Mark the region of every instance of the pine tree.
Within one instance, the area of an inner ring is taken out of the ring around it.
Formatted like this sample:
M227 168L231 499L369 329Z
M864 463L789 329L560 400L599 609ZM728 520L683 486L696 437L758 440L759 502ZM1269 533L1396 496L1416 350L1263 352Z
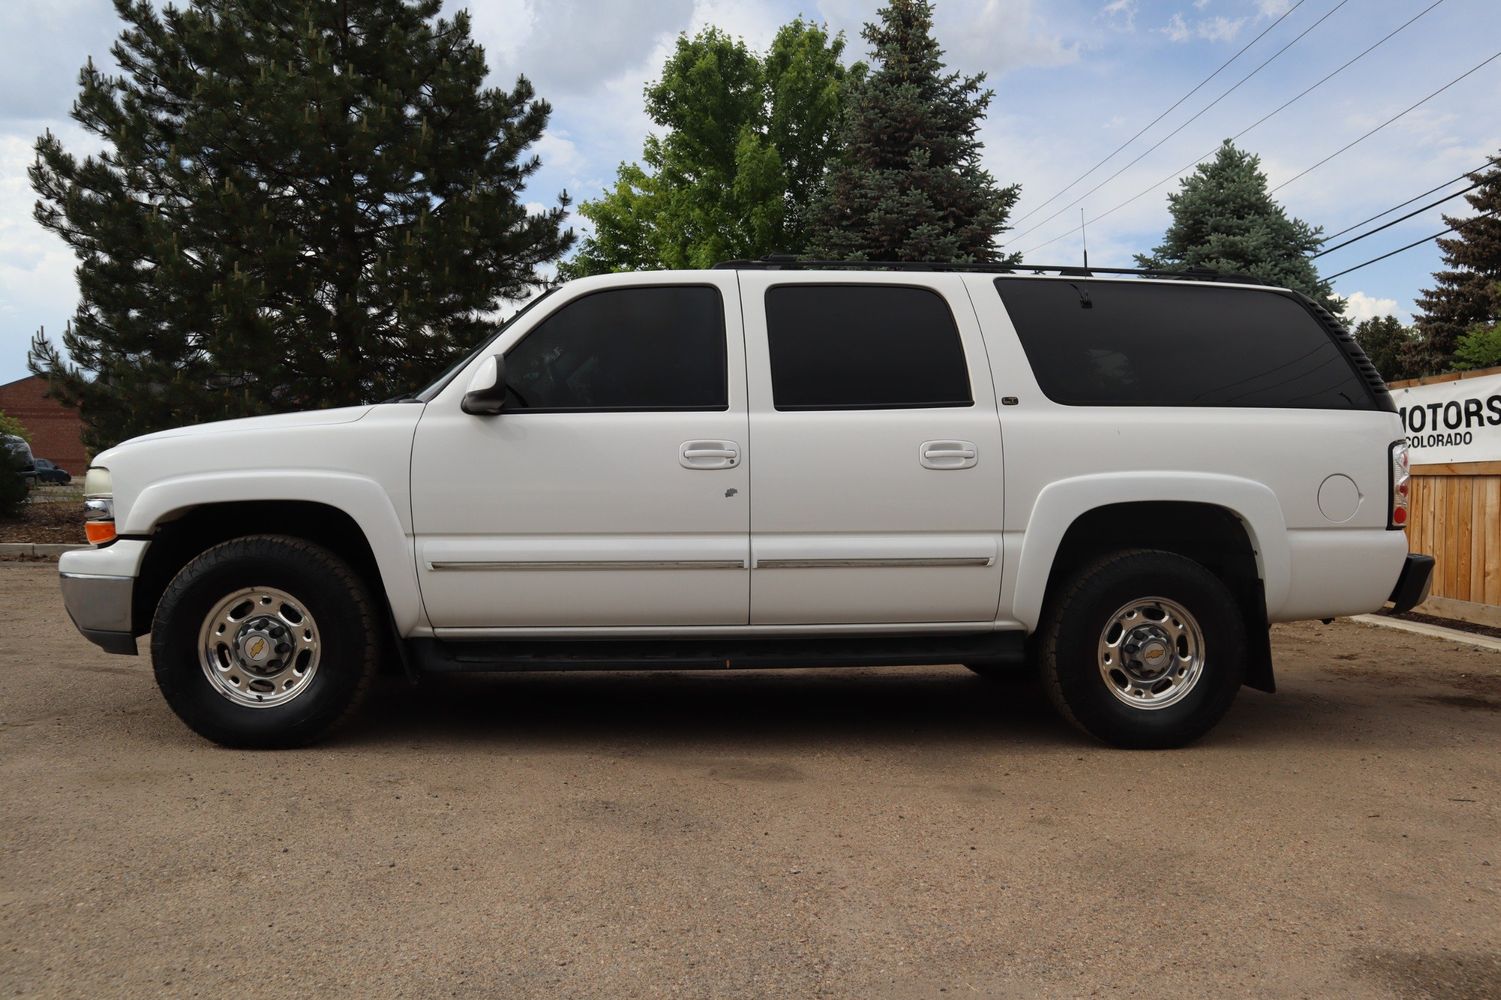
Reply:
M802 251L806 243L806 214L829 155L833 130L851 74L840 62L844 41L818 26L795 20L781 28L764 58L717 28L708 28L693 37L681 36L659 79L646 88L646 111L663 133L647 137L641 162L620 165L615 184L600 198L579 206L595 229L563 271L570 276L625 270L707 267L723 259Z
M945 73L941 49L932 35L932 7L928 0L893 0L878 12L879 23L866 24L862 34L872 47L873 71L854 87L837 142L839 155L830 168L815 206L810 243L813 254L829 258L904 261L994 261L1004 258L997 243L1020 192L1017 185L1001 187L982 166L978 132L994 93L980 88L986 76Z
M484 51L471 40L467 15L440 19L441 0L197 0L158 11L146 0L114 0L125 27L112 50L122 72L114 77L85 65L72 117L107 144L103 153L78 159L50 132L39 139L30 176L38 195L36 218L78 254L81 303L62 339L70 360L39 332L28 360L33 371L47 376L54 396L81 409L91 449L171 424L377 399L418 386L492 329L495 309L543 281L540 268L569 249L573 233L561 229L568 197L552 210L529 216L517 193L540 163L525 151L542 135L551 111L523 77L508 91L486 88Z
M1488 169L1468 176L1471 182L1482 184L1464 196L1475 214L1464 219L1444 216L1444 224L1455 229L1453 236L1437 240L1447 269L1434 274L1435 287L1420 294L1417 301L1418 313L1415 319L1421 342L1413 347L1414 362L1427 373L1445 371L1454 363L1457 344L1470 330L1491 326L1501 320L1501 157L1490 157Z
M1409 348L1416 338L1415 330L1402 324L1396 317L1387 315L1361 321L1355 328L1352 334L1385 380L1389 382L1415 377L1421 373L1411 369L1408 356Z
M1169 270L1202 269L1248 275L1266 283L1291 288L1309 296L1337 316L1343 315L1343 302L1320 277L1309 255L1321 245L1321 229L1291 217L1270 195L1259 157L1237 148L1227 139L1213 158L1180 182L1180 190L1167 196L1172 219L1161 244L1150 254L1135 256L1140 267Z

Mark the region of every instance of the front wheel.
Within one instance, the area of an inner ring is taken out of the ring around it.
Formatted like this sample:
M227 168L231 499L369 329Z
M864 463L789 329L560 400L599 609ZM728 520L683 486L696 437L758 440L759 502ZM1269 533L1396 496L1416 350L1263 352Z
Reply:
M1133 550L1117 553L1085 568L1062 586L1046 607L1039 642L1039 667L1050 699L1065 718L1100 740L1122 748L1166 748L1182 746L1204 735L1228 711L1244 679L1246 636L1239 606L1223 582L1199 563L1174 553L1152 550Z
M305 745L318 739L350 713L367 688L381 649L379 622L371 596L349 565L329 550L300 539L272 534L237 538L211 548L188 563L171 582L158 604L152 630L152 656L157 683L171 708L194 731L220 745L243 748L285 748Z

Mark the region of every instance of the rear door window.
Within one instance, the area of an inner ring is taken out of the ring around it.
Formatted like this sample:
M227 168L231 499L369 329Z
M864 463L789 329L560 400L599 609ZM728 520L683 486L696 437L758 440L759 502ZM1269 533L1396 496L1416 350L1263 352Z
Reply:
M1044 394L1056 402L1074 405L1131 405L1375 409L1369 388L1331 336L1299 300L1278 292L1183 283L1013 278L999 278L994 281Z
M777 410L866 409L972 406L969 376L958 328L946 300L931 289L881 284L792 284L769 288L765 299L774 405Z

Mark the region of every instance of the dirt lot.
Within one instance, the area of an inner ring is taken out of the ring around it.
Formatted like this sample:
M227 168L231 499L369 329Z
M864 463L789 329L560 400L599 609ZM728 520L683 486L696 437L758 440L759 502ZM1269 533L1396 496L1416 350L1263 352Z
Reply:
M766 997L1300 996L1495 997L1501 985L1501 654L1351 623L1276 629L1280 694L1246 692L1212 737L1186 752L1129 754L1095 747L1056 721L1035 692L980 681L959 668L736 674L507 676L451 680L414 691L393 683L337 742L307 752L252 755L208 747L177 723L156 694L146 661L106 656L68 626L50 566L0 564L6 662L0 676L0 993L49 996Z

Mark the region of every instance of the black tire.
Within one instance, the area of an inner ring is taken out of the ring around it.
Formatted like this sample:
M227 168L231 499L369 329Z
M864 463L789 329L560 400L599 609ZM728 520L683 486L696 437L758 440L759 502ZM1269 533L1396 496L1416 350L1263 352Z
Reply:
M1135 749L1175 748L1191 742L1210 730L1230 708L1244 680L1247 636L1240 608L1224 583L1201 564L1172 552L1127 549L1084 568L1050 595L1038 635L1038 662L1045 690L1058 711L1074 725L1110 746ZM1178 700L1156 709L1128 704L1131 686L1120 671L1108 682L1101 667L1101 644L1117 610L1150 596L1179 604L1196 623L1202 642L1201 672ZM1111 684L1127 691L1118 697Z
M170 707L193 731L225 747L264 749L303 747L327 735L340 722L351 715L365 694L378 661L385 633L370 593L347 563L329 550L304 540L280 535L252 535L221 543L191 560L169 584L155 611L151 643L155 678ZM317 626L318 652L315 669L290 699L270 707L249 707L232 700L209 681L200 653L200 632L208 615L230 595L245 588L275 588L295 597Z

